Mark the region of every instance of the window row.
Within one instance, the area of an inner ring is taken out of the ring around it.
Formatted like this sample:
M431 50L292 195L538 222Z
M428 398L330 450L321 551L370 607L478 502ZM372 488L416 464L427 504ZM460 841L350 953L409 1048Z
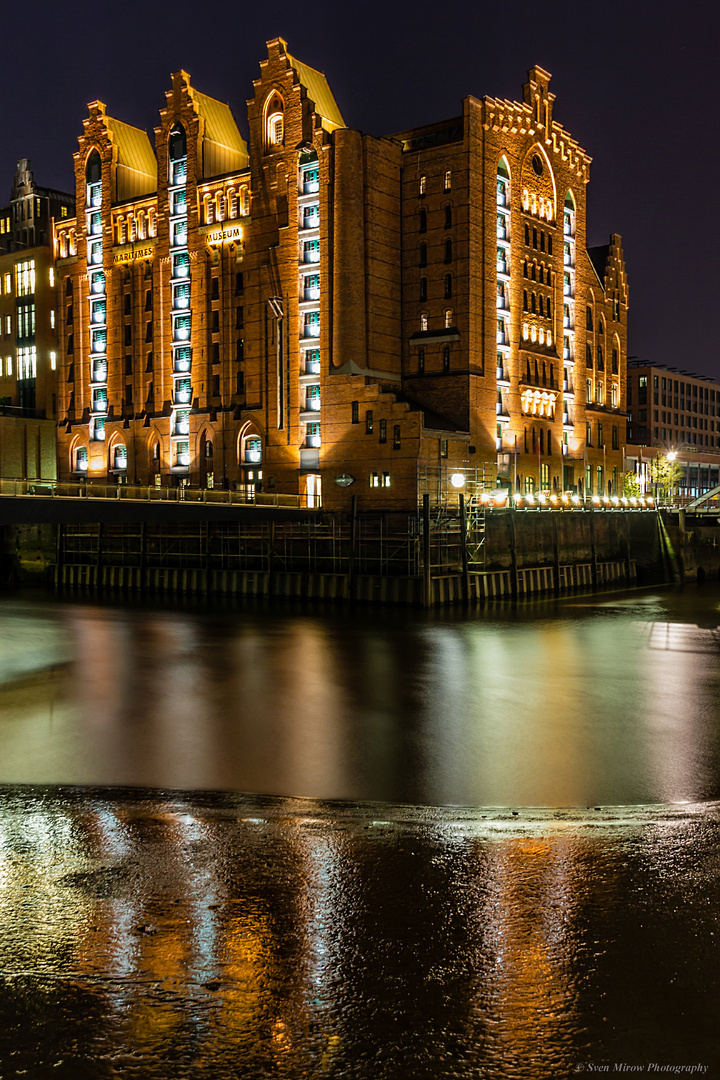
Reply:
M428 214L425 208L421 207L418 212L418 219L419 225L417 230L421 233L426 233L428 225ZM451 228L453 223L452 218L452 205L448 203L443 206L444 216L444 228L447 229Z
M379 441L381 443L387 443L388 427L386 419L382 418L377 422ZM365 410L365 434L373 434L375 430L375 422L372 410ZM392 427L392 439L393 449L400 449L401 445L401 426L397 424ZM351 424L357 424L360 422L359 411L359 402L354 400L351 404Z
M452 282L452 274L445 274L443 280L443 299L450 299L452 296L453 289ZM425 301L428 299L428 280L426 276L421 276L419 286L419 301Z
M542 263L538 264L536 261L530 262L526 259L523 262L523 276L532 280L550 286L553 281L553 274L551 269Z
M593 426L592 422L586 422L586 444L589 448L594 446L600 450L606 447L603 423L598 421L595 426L595 442L593 442ZM612 425L611 432L611 448L615 450L619 449L619 444L618 429L617 425Z
M525 245L541 252L547 252L551 256L553 253L553 239L550 233L546 234L544 230L539 230L534 226L531 230L527 222L524 227L524 233Z
M552 308L550 298L544 298L542 294L537 295L534 291L529 295L525 289L523 295L523 310L538 314L549 319L552 317Z
M250 212L250 196L248 187L244 185L238 189L231 187L224 191L219 191L215 195L208 193L202 196L203 220L206 225L227 220L234 220L241 216L248 216Z
M451 263L453 259L453 241L450 237L443 241L444 255L443 261L447 264ZM419 246L419 264L422 268L428 265L428 246L426 242L421 242Z
M441 362L443 374L449 372L450 368L451 349L449 345L444 345L441 352ZM426 370L426 349L422 346L418 351L417 358L418 356L418 374L423 375Z
M157 225L156 212L154 208L150 208L146 211L142 209L117 216L115 222L115 242L119 244L130 243L148 238L153 238L157 236ZM90 233L101 233L100 213L90 215L92 219L90 226Z
M424 197L429 191L427 174L423 174L418 177L418 195ZM452 187L452 170L445 170L442 175L442 188L443 192L449 192Z
M453 309L446 309L443 316L443 327L446 329L451 329L454 325L454 313ZM428 313L422 312L420 316L420 332L428 332L429 326L429 318Z
M546 220L551 223L554 217L554 209L552 200L539 196L535 193L530 193L527 189L523 189L522 196L522 202L523 210L531 214Z

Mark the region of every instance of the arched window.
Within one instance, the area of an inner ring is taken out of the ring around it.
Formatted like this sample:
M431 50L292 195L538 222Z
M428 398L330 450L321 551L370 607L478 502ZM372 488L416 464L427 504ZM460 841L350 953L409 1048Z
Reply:
M90 185L101 182L101 160L97 150L93 150L89 156L86 168L86 182Z
M78 446L74 452L74 460L73 471L80 473L87 473L88 465L88 454L87 447L83 446Z
M427 213L425 208L421 208L419 212L419 232L424 233L427 231Z
M266 149L282 146L284 141L284 104L282 99L279 94L274 93L269 100L266 110L265 133Z
M242 462L246 464L258 464L262 462L262 443L261 438L256 434L250 433L243 438L241 450Z
M185 157L187 153L187 145L185 131L181 124L177 124L170 133L168 145L168 150L170 161L177 161Z
M204 447L204 455L206 459L212 459L214 451L213 442L212 440L206 440Z
M594 328L593 323L593 316L592 309L589 305L586 309L586 329L592 332Z
M448 329L453 326L453 309L446 309L445 314L445 328Z
M112 468L115 470L127 470L127 447L121 443L117 443L112 450Z
M452 245L453 243L451 238L447 238L445 241L445 251L444 260L446 264L451 263L452 261Z
M420 316L420 331L425 333L428 329L428 318L427 313L422 312Z
M444 277L444 296L447 300L452 297L452 275L447 273Z
M593 354L591 345L587 343L586 348L586 364L587 368L592 369L593 367Z

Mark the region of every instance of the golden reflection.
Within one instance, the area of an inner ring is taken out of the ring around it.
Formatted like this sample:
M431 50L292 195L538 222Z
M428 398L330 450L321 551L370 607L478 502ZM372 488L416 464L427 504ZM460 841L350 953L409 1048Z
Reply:
M490 893L486 909L486 939L493 978L483 981L478 988L477 1008L487 1012L503 1060L525 1066L562 1061L564 1049L561 1032L573 1026L572 1018L577 1008L575 985L575 920L578 889L581 877L576 840L554 835L552 839L523 837L507 839L490 848L487 878ZM555 1022L562 1015L563 1025Z

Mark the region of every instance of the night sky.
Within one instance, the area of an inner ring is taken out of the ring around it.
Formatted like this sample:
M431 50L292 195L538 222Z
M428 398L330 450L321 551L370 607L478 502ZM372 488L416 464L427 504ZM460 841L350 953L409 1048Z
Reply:
M713 325L718 287L720 145L717 98L720 79L720 8L716 2L590 4L425 0L404 4L375 0L349 5L326 2L254 4L216 0L211 4L130 0L110 6L78 0L65 5L42 0L34 6L8 5L3 9L0 90L4 106L0 128L0 201L8 198L17 158L29 156L37 183L73 191L72 157L90 100L104 100L112 116L153 132L173 70L186 69L196 89L230 103L241 131L247 136L246 105L268 39L282 35L297 58L325 72L347 124L378 136L460 114L461 97L487 95L520 100L528 67L537 63L553 74L554 116L593 158L588 197L588 244L606 244L611 231L622 234L630 288L629 355L720 378L720 365Z

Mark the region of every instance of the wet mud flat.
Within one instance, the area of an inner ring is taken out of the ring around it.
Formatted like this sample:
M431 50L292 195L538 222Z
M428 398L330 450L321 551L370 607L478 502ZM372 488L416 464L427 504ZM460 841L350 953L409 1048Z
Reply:
M0 1076L91 1078L399 1078L549 1078L601 1072L664 1075L720 1075L716 1016L720 1002L720 806L716 803L551 810L438 808L382 803L350 803L149 789L0 786Z

